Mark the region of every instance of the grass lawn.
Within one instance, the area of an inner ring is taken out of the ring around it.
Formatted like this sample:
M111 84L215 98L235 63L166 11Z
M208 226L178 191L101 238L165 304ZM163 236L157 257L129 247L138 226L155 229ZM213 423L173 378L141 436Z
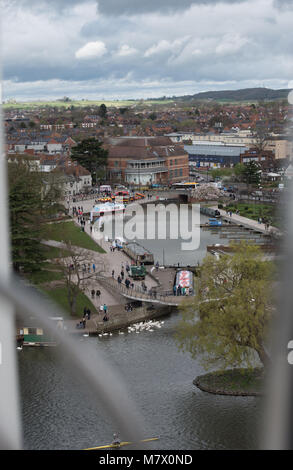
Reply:
M46 259L49 259L60 258L60 254L63 258L64 257L70 256L71 252L68 250L63 249L63 250L60 251L60 249L56 247L46 246L48 245L43 245L43 253Z
M239 215L245 217L252 219L257 221L259 217L266 218L272 221L272 225L278 225L275 215L275 209L276 209L274 205L263 204L245 203L238 203L234 204L229 204L224 208L230 210L234 213L239 209Z
M31 284L38 285L45 283L47 283L53 281L61 280L63 277L62 273L60 271L60 267L57 265L50 262L45 262L43 265L41 270L27 274L27 277Z
M77 298L76 307L76 316L74 317L71 316L67 297L67 291L65 287L60 287L52 289L41 289L47 295L54 301L72 318L81 318L83 315L83 311L85 306L90 309L92 313L96 313L97 311L95 307L87 296L80 291Z
M218 371L199 376L195 379L194 383L201 388L212 393L234 394L250 394L255 393L262 394L264 389L263 368L250 369L238 368L222 371Z
M102 253L106 252L95 242L92 239L87 233L81 231L79 227L75 225L73 221L71 222L57 223L51 224L47 224L44 230L44 236L47 240L64 241L70 242L74 245L86 249Z

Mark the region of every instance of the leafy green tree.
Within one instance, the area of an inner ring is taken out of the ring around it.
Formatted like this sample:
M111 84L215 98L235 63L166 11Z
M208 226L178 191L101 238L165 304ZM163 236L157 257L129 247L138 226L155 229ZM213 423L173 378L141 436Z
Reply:
M105 104L101 104L99 108L98 114L101 118L105 119L103 118L106 118L107 114L107 108Z
M237 178L242 179L243 173L245 169L245 165L241 163L237 163L234 167L234 173Z
M149 119L151 119L153 121L157 119L157 114L154 112L153 112L149 115Z
M176 336L179 348L190 353L192 357L199 356L205 367L220 365L224 368L242 365L253 366L257 357L264 366L268 364L269 358L265 346L267 332L272 310L272 283L273 273L272 264L263 260L262 254L259 248L246 242L234 245L235 252L234 256L224 255L217 259L209 254L204 260L197 281L197 291L195 297L187 301L180 308L182 315Z
M91 174L93 183L96 184L101 173L105 173L105 168L107 163L108 151L102 147L102 143L95 138L83 139L77 146L72 149L72 153L71 158L76 161L82 166L88 170Z
M44 260L40 241L42 237L41 230L41 211L42 183L39 173L32 172L28 164L24 162L17 163L8 163L9 194L10 225L12 249L12 260L14 269L18 272L22 271L27 272L31 272L39 270Z
M257 186L260 182L260 169L258 165L255 161L248 161L250 162L246 163L244 168L242 174L243 181L247 184L248 188L251 186Z

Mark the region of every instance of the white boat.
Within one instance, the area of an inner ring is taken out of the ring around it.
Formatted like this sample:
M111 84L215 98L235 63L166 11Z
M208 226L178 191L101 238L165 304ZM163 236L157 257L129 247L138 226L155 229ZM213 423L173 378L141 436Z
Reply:
M104 203L98 204L94 206L90 213L90 220L92 221L97 218L99 217L113 214L117 212L124 212L126 207L125 204L121 203L110 202L106 202Z

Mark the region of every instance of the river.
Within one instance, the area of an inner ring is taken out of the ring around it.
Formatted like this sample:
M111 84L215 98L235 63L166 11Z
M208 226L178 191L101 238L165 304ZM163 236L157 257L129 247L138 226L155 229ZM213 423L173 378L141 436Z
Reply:
M99 338L83 338L82 341L91 341L97 356L101 350L113 366L122 376L145 421L145 431L146 437L160 436L160 440L148 445L153 449L253 449L257 447L257 429L261 418L260 403L261 399L254 397L233 397L212 395L198 390L192 383L194 377L203 372L198 360L194 360L186 353L179 352L175 344L174 335L180 314L174 313L165 318L161 329L156 329L152 332L144 331L139 334L128 333ZM96 407L86 389L86 385L78 382L74 373L70 373L65 361L58 353L58 349L25 348L18 352L23 423L24 445L25 449L80 449L111 442L113 433L117 430L111 419L101 407ZM163 244L168 263L184 262L191 259L187 252L183 259L178 250L178 240L169 240ZM201 245L193 259L197 261L201 260L207 244L223 243L218 237L206 231L201 231ZM157 251L158 257L161 251L154 241L149 241L147 247Z

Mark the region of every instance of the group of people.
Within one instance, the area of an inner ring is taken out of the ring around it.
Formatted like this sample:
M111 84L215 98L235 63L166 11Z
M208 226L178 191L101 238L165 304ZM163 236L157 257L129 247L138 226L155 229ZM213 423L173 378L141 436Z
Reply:
M81 215L82 216L78 216L78 222L81 226L81 229L84 233L85 229L85 226L86 222L85 218Z
M173 288L173 295L176 296L183 296L191 294L190 290L192 289L184 287L175 284Z
M82 319L76 326L77 329L85 329L86 327L86 321L91 319L91 310L87 307L85 305L83 313L83 317Z
M96 298L94 297L99 298L101 294L100 290L98 290L92 289L91 292L92 299Z
M104 302L104 304L100 306L100 313L104 315L103 317L103 321L105 322L109 320L108 312L108 308L106 304Z
M121 248L119 248L121 247L117 245L115 241L110 245L110 250L111 252L115 252L116 248L119 252Z
M72 208L72 212L74 216L81 216L83 213L83 207L81 206L75 207L77 206L73 206Z

